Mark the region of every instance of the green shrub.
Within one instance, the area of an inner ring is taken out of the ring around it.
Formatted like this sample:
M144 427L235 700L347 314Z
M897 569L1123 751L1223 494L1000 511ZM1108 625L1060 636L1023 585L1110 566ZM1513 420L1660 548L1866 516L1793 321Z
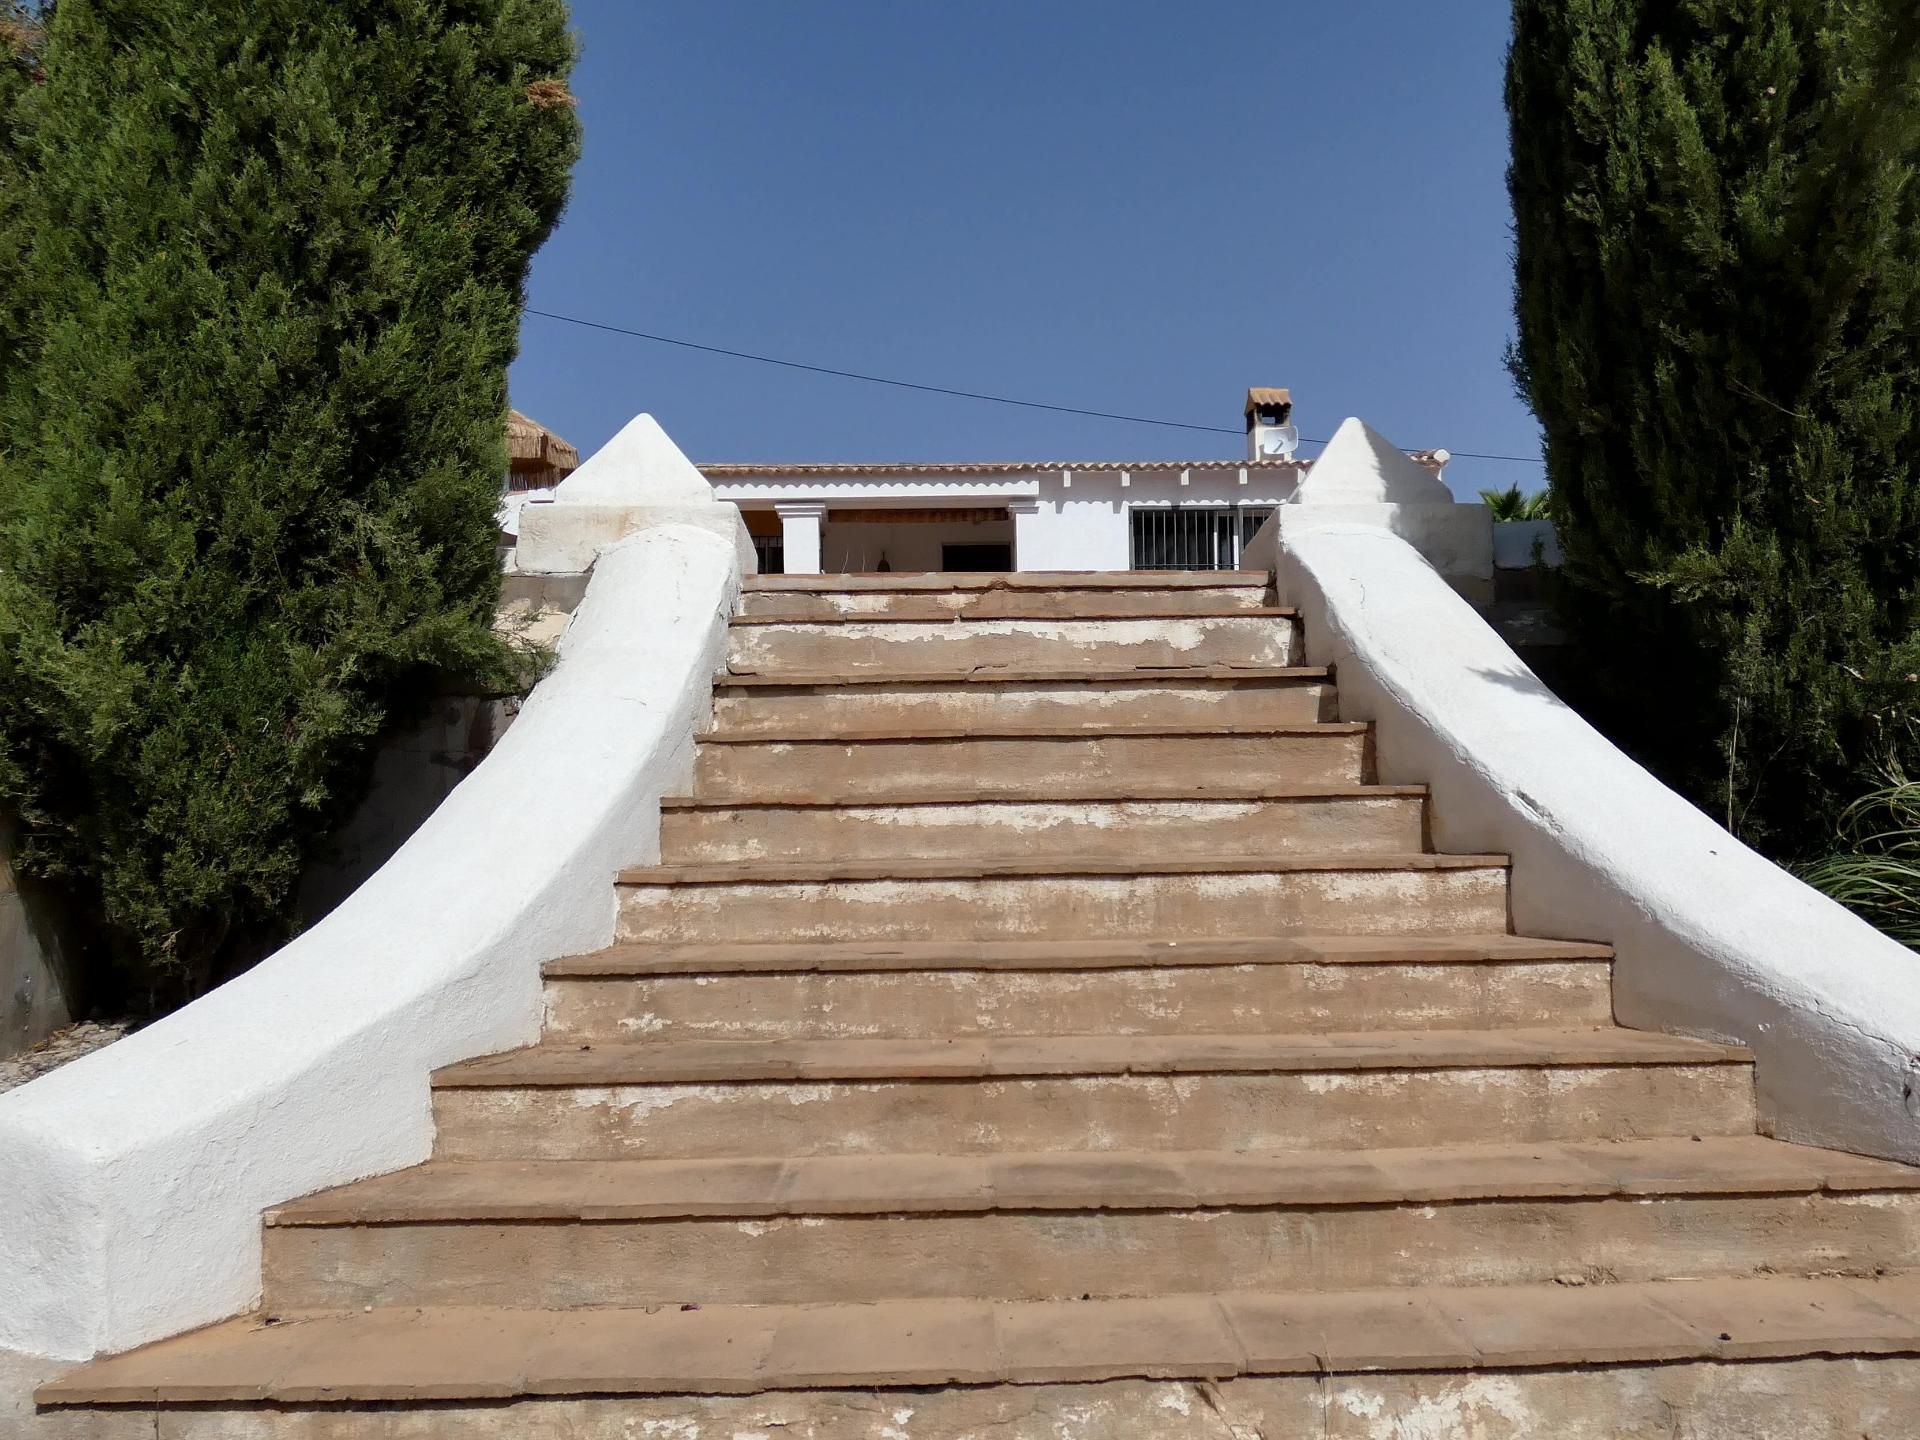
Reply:
M1565 559L1559 600L1589 679L1593 719L1674 785L1771 854L1803 854L1891 759L1920 772L1909 738L1920 559L1920 126L1920 10L1901 0L1519 0L1506 90L1512 130L1510 185L1516 215L1517 379L1543 425L1558 537Z
M59 0L34 75L0 90L0 468L0 800L21 816L21 863L70 887L97 916L131 1003L161 1006L189 998L288 931L296 875L364 785L372 744L447 678L496 690L518 684L519 659L491 628L498 592L494 512L504 461L505 386L530 259L561 213L579 137L564 83L573 59L563 0Z

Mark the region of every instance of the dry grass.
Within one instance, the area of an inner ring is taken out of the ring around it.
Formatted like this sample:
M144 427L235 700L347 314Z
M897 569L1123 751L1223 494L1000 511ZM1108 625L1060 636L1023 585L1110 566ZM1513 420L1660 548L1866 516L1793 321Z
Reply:
M549 78L535 81L528 85L525 92L528 100L538 108L546 109L575 107L578 102L576 97L568 90L565 81Z

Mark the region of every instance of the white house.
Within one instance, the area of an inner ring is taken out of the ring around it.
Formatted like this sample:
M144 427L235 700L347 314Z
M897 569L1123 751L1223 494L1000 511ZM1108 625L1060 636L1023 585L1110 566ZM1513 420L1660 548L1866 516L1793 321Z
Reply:
M1292 458L1297 441L1287 389L1249 389L1244 412L1248 446L1245 460L1039 462L711 464L700 466L719 498L739 504L755 541L763 574L953 571L1081 571L1230 569L1239 566L1244 546L1275 506L1290 500L1312 462ZM1450 457L1444 450L1414 455L1438 476Z

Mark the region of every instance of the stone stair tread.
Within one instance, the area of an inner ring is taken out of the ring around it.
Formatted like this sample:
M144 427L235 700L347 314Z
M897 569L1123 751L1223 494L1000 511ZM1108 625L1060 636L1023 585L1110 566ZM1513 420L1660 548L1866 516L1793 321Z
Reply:
M1273 577L1265 571L1173 571L1071 572L1023 571L1019 572L908 572L877 574L756 575L742 578L742 590L765 593L942 592L1029 591L1039 592L1121 590L1268 589Z
M440 1088L562 1087L816 1080L890 1080L1131 1074L1197 1074L1591 1066L1748 1064L1753 1056L1745 1048L1652 1032L1610 1027L1597 1029L1400 1030L1322 1034L973 1037L962 1039L856 1039L726 1040L584 1044L542 1044L455 1064L434 1074Z
M1191 724L1062 723L1054 724L1017 720L1000 722L984 721L968 726L907 724L880 727L810 728L758 731L712 730L695 738L699 745L840 744L889 741L1053 739L1075 741L1091 741L1113 738L1162 738L1292 736L1340 737L1368 733L1369 722L1266 722L1213 725Z
M923 970L1060 970L1301 964L1556 963L1611 960L1611 946L1490 933L1486 935L1320 936L1250 939L1044 941L834 942L675 944L635 942L548 962L543 971L548 978L741 974L897 972Z
M1413 1205L1470 1201L1882 1192L1920 1189L1920 1169L1751 1136L1459 1145L1359 1151L1182 1152L1056 1152L971 1155L907 1154L694 1160L438 1161L338 1188L268 1211L266 1224L281 1227L520 1221L600 1222L687 1218L1058 1211Z
M1370 854L1312 854L1209 858L1073 857L1008 858L1003 860L910 858L817 862L760 860L633 867L621 872L616 882L624 885L791 884L872 881L1016 878L1031 876L1105 876L1297 873L1330 871L1375 872L1478 870L1508 867L1510 858L1502 855L1461 855L1410 852Z
M1332 674L1326 666L1203 665L1199 666L1139 666L1122 669L1083 669L994 667L947 671L879 670L840 674L800 672L735 674L726 671L714 677L715 688L808 688L839 689L851 686L935 686L963 684L989 686L1077 683L1112 685L1139 683L1175 684L1227 680L1325 682Z
M1465 1371L1536 1367L1920 1354L1920 1276L1904 1273L1868 1279L1689 1280L1589 1286L1485 1286L1060 1301L917 1300L835 1305L703 1306L558 1311L468 1308L401 1308L226 1323L81 1367L36 1392L42 1405L281 1404L420 1402L576 1395L735 1394L815 1388L864 1390L961 1384L1094 1382L1127 1378L1194 1379L1368 1371Z
M1426 798L1428 791L1425 785L1311 784L1164 783L1127 776L1116 776L1106 780L1079 782L1041 798L1025 798L975 786L963 788L903 785L894 791L864 796L819 795L732 799L674 796L661 799L663 810L716 810L828 808L868 809L892 806L988 804L998 806L1048 806L1084 803L1231 802L1349 799Z
M1224 605L1103 610L1087 608L1066 612L1049 607L1045 595L1036 595L1029 606L1010 606L987 614L960 610L936 614L920 611L855 611L805 616L734 614L728 623L735 629L777 627L800 629L870 625L978 625L1107 621L1200 621L1226 619L1273 620L1298 618L1294 607Z

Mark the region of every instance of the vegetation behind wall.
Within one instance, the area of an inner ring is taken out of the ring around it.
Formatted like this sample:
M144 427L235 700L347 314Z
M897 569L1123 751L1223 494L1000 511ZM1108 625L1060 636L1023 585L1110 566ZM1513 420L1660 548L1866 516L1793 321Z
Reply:
M1920 658L1914 643L1920 556L1920 222L1920 11L1901 0L1517 0L1508 78L1517 251L1515 376L1544 426L1553 510L1565 559L1562 608L1592 682L1585 697L1598 723L1717 818L1777 857L1821 849L1843 807L1894 765L1914 766Z
M61 0L29 53L17 45L0 91L0 688L0 802L20 815L20 865L67 887L97 916L127 1002L158 1008L189 998L285 935L301 866L360 792L374 741L442 682L501 689L517 683L518 657L492 630L498 587L493 514L505 462L506 383L529 261L560 215L579 138L565 82L573 56L563 0Z

